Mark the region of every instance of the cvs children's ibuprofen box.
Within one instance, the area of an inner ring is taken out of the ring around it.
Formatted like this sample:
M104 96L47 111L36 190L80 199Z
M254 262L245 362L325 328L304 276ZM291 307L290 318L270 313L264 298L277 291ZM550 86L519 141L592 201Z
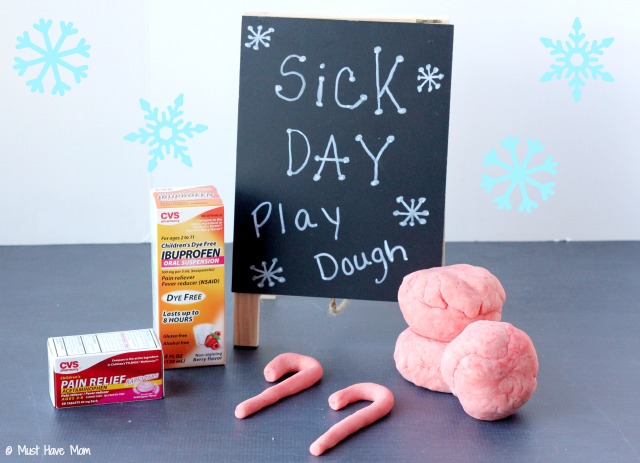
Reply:
M49 387L52 403L57 408L65 408L88 405L156 399L163 398L163 357L159 342L152 328L139 330L48 338Z
M174 368L225 364L224 238L224 212L223 203L213 185L184 188L152 189L152 272L154 315L154 327L163 347L165 368Z

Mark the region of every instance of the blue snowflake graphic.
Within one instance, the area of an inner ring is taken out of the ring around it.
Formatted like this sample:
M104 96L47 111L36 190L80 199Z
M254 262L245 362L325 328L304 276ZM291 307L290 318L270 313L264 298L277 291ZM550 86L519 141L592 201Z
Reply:
M609 47L613 42L614 38L607 38L599 42L595 40L589 42L584 40L586 35L580 31L582 27L580 20L576 18L572 26L573 32L568 34L570 39L563 44L561 40L552 41L548 38L540 38L542 44L547 48L551 49L551 55L556 57L556 64L551 64L551 70L547 72L541 77L540 82L550 82L554 77L559 80L564 76L569 82L569 86L573 88L573 100L578 103L582 95L582 87L584 87L589 76L595 80L599 78L607 82L614 82L613 77L607 72L603 71L604 66L599 63L599 56L604 55L604 49Z
M284 272L282 267L275 268L277 264L278 258L273 258L270 266L267 270L267 264L264 260L261 264L261 269L256 267L255 265L251 265L249 268L257 273L252 278L253 281L258 281L257 285L259 288L263 288L266 282L270 288L274 286L276 282L283 283L287 280L283 277L276 274Z
M249 33L247 37L250 41L245 43L246 48L251 48L255 50L259 50L260 45L268 48L270 44L271 37L270 36L271 33L275 32L275 29L271 27L263 32L263 25L258 25L256 30L254 30L253 26L248 26Z
M141 108L146 114L143 118L149 122L135 132L130 132L123 139L133 142L138 141L142 144L148 144L152 149L148 152L151 157L148 163L148 171L152 172L158 165L158 160L164 160L164 154L169 155L173 152L174 157L190 168L192 164L191 157L186 154L188 147L182 144L186 137L193 138L194 133L201 133L206 130L207 126L200 124L193 125L180 118L183 114L182 107L184 98L182 93L174 100L174 106L168 106L167 111L159 112L158 108L152 108L149 102L143 99L139 99Z
M26 60L20 57L15 57L14 69L18 71L19 76L23 76L30 69L40 67L40 71L33 79L27 80L26 85L30 87L32 92L44 93L44 86L45 78L50 73L53 78L53 86L51 94L64 96L65 92L70 90L71 86L63 80L63 70L66 74L71 73L76 83L80 83L81 79L87 77L88 65L74 65L67 60L75 55L86 58L90 56L87 50L91 48L82 37L73 47L64 49L63 46L69 37L75 34L79 31L73 28L73 23L60 21L60 34L55 41L51 34L52 20L41 19L32 27L42 35L40 45L33 41L27 30L17 37L16 49L21 50L28 49L35 53L36 57Z
M555 182L541 183L531 176L542 171L552 175L556 175L557 162L553 161L551 155L547 156L544 162L536 166L530 166L532 159L535 155L545 150L538 140L527 139L527 152L524 158L520 163L516 149L520 139L516 137L508 137L500 143L509 152L511 159L511 164L500 160L495 149L484 155L484 166L496 166L508 173L499 177L493 177L483 174L481 186L485 188L488 194L498 184L504 183L508 184L504 194L494 197L493 202L497 203L499 209L511 210L511 196L517 186L520 191L521 200L518 210L530 213L533 209L538 207L538 203L531 198L527 189L527 184L538 190L543 200L547 200L554 192Z

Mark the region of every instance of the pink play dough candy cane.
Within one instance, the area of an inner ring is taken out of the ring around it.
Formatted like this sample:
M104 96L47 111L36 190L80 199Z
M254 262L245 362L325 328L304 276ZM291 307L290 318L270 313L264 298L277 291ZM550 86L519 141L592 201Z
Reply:
M314 385L323 376L323 369L320 363L314 358L294 353L283 353L274 358L264 369L264 376L267 381L272 382L276 381L288 373L296 372L295 374L278 384L267 389L258 395L244 401L237 406L235 412L236 417L242 419L288 396L293 395Z
M335 446L348 436L384 417L390 412L394 404L394 397L390 390L381 385L373 383L358 383L334 393L328 399L330 407L334 410L339 410L351 403L363 400L373 401L372 404L358 411L332 426L329 430L317 439L310 447L311 454L318 456L322 455L325 451Z

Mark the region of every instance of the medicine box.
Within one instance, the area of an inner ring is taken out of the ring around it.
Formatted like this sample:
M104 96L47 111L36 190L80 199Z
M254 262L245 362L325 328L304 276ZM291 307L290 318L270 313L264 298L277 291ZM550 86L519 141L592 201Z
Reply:
M53 337L48 339L49 389L52 402L56 408L65 408L89 405L156 399L163 398L163 356L159 340L152 329L137 330L72 336Z
M224 209L222 200L213 186L155 189L151 191L152 231L151 241L154 327L162 346L165 357L165 368L175 368L225 364L225 302Z

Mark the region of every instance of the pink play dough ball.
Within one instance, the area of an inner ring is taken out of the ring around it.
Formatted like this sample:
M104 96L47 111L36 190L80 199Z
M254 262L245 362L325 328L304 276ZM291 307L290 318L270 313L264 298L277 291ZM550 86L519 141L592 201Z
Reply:
M478 320L492 320L497 321L501 320L502 307L506 298L505 292L499 280L486 269L466 264L450 265L417 271L405 276L398 292L398 301L405 320L414 332L431 339L448 342L455 338L467 325Z
M457 338L450 342L442 355L441 370L444 380L449 386L453 394L458 397L465 411L474 418L489 421L502 419L513 414L529 400L536 388L537 383L538 361L534 345L527 334L506 322L480 321L468 325Z
M448 344L443 342L423 337L415 333L409 328L408 328L400 334L397 340L394 355L397 371L407 380L419 386L433 391L451 393L449 386L444 382L440 370L441 359L444 351Z

